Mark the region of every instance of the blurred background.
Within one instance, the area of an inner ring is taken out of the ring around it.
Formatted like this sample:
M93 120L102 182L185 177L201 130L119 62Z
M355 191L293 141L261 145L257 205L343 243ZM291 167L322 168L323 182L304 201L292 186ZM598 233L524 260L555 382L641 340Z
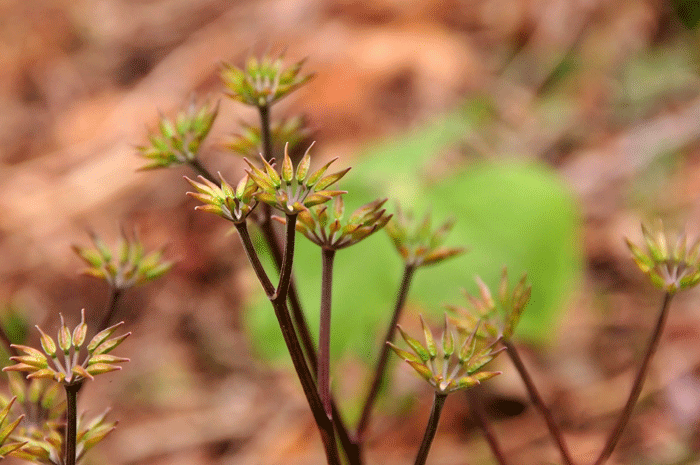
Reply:
M223 96L219 75L221 61L241 65L250 55L284 52L288 64L308 56L304 69L316 78L273 108L273 119L302 113L312 131L316 162L338 156L337 167L354 166L342 184L357 206L386 194L420 214L430 209L436 223L453 216L457 223L447 245L468 247L470 253L442 267L419 272L403 322L414 329L420 312L439 322L443 303L464 304L460 289L474 290L475 273L494 286L504 264L514 278L527 271L533 284L533 299L516 337L536 381L562 428L578 463L593 462L626 396L661 300L631 261L622 237L640 240L639 222L659 217L695 236L700 230L700 64L697 2L686 0L290 0L286 1L164 0L1 0L0 5L0 303L3 325L57 327L59 311L74 326L84 306L90 324L99 321L108 294L104 283L77 274L84 267L69 246L90 244L88 230L114 244L122 227L137 228L148 250L168 243L167 256L179 262L163 280L129 291L117 313L134 335L119 349L133 360L120 373L103 376L81 392L81 408L96 414L110 404L120 427L87 458L89 464L322 464L323 454L313 420L281 347L270 309L259 303L258 286L236 237L222 219L194 211L195 201L186 197L185 168L142 173L135 148L157 124L159 113L170 116L193 101L222 101L219 116L201 154L202 163L233 181L243 174L241 159L226 152L220 141L240 130L240 122L257 123L257 114ZM678 296L638 408L609 464L700 464L700 313L696 290ZM355 418L368 370L388 318L402 266L382 232L347 255L339 254L335 294L333 382L349 418ZM405 367L394 364L394 378L380 404L369 443L368 464L411 464L429 412L432 392ZM484 393L490 417L512 464L558 463L559 456L506 359L495 363L504 373ZM450 396L429 462L435 464L494 464L462 396ZM301 240L296 267L310 316L318 305L318 252Z

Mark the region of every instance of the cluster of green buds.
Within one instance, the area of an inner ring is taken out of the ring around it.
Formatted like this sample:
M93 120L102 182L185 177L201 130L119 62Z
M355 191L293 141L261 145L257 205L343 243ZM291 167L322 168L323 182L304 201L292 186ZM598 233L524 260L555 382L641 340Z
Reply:
M527 282L526 275L522 276L511 292L507 270L504 266L498 289L498 295L496 301L487 285L477 276L475 280L479 289L479 297L470 295L466 290L462 291L470 304L467 308L448 305L447 307L454 315L452 319L453 323L461 331L467 331L480 323L487 336L510 340L531 295L531 287Z
M114 325L98 333L87 345L87 356L80 362L80 351L85 341L88 329L82 309L81 316L81 322L74 329L72 333L66 325L61 314L61 326L58 331L57 344L52 337L46 334L37 326L41 336L40 340L43 351L28 346L13 344L12 346L25 354L9 358L17 364L3 368L3 371L16 371L28 373L27 378L52 379L59 383L66 385L74 385L82 382L86 379L92 379L97 375L121 369L120 363L129 361L129 359L108 354L123 342L131 333L127 333L117 337L109 338L124 322Z
M268 107L311 79L313 75L300 75L301 69L305 60L302 60L287 68L284 67L282 57L273 58L267 54L260 58L250 57L242 69L230 64L224 64L221 73L221 78L227 90L227 95L233 99L248 105L259 107Z
M179 112L174 120L161 116L158 126L158 131L148 135L150 144L137 147L138 153L150 162L140 169L144 170L164 168L191 163L195 161L202 142L208 134L218 114L219 105L203 104L199 109L193 102L187 110Z
M9 385L11 392L17 400L13 407L21 413L24 419L15 432L15 436L22 437L43 437L46 430L62 428L62 418L66 409L66 402L61 394L62 388L60 384L45 379L35 378L25 382L18 373L8 373ZM6 399L0 397L0 401L3 405L7 403Z
M454 221L450 220L444 223L434 231L432 230L430 214L426 214L423 220L419 223L415 222L413 216L409 213L404 213L397 204L397 212L385 228L405 264L414 267L432 265L466 252L462 247L453 248L441 246L454 225Z
M351 214L349 218L344 218L344 203L341 195L334 198L334 206L330 210L326 204L314 206L299 213L296 225L296 230L301 233L311 241L323 248L337 250L354 245L385 226L391 217L382 207L387 199L378 199L361 207ZM278 221L286 224L286 218L274 217Z
M310 131L305 125L303 117L293 117L281 121L272 123L270 129L271 138L273 146L273 153L279 153L283 150L285 143L289 143L289 150L292 152L304 141L310 137ZM228 137L222 144L232 152L243 156L252 157L256 156L263 151L263 145L261 131L260 127L247 124L248 123L241 123L241 131L237 134Z
M654 285L670 294L675 294L677 291L695 286L700 280L700 237L690 246L685 233L673 235L664 230L663 224L659 223L657 230L652 232L642 224L642 232L646 247L646 252L626 238L627 244L637 265L649 278Z
M135 231L131 240L123 231L114 254L100 237L93 233L90 235L96 248L73 246L74 251L88 264L89 268L85 269L83 273L106 281L115 289L122 290L160 278L172 268L174 262L162 260L164 250L160 249L146 254L144 245L137 239Z
M13 456L29 461L50 465L63 465L64 436L61 432L62 426L56 423L54 427L47 428L43 431L35 431L31 433L23 433L17 434L17 438L25 442L23 447L14 452ZM87 422L82 414L77 420L76 451L76 463L80 463L85 454L116 428L117 422L105 420L109 410L105 410L101 415Z
M20 448L26 445L26 441L17 441L10 437L23 419L25 415L21 415L6 424L9 415L16 398L14 397L8 401L1 399L3 409L0 412L0 460L11 454L15 455Z
M236 224L243 223L257 204L256 194L258 187L249 175L244 176L234 190L219 172L221 182L220 186L201 176L199 178L201 182L194 181L186 177L185 179L198 191L186 193L205 204L195 207L195 209L213 213Z
M501 373L484 371L481 369L503 350L495 348L499 340L495 339L488 341L478 336L479 326L478 323L468 335L463 336L458 332L460 339L455 340L455 336L451 325L446 316L440 346L436 342L432 332L421 316L421 321L424 333L425 345L408 335L401 327L397 326L404 340L413 353L400 349L390 342L387 342L397 355L405 361L440 394L448 394L457 391L471 388Z
M247 172L260 189L255 195L257 200L265 203L281 211L286 215L297 214L313 206L322 204L334 197L346 193L345 191L325 190L337 182L348 172L350 168L323 177L326 171L337 158L330 161L318 170L309 175L311 145L305 152L295 171L288 153L288 144L285 148L283 161L279 175L272 165L261 157L264 166L261 170L246 158L244 159L248 164L250 168Z

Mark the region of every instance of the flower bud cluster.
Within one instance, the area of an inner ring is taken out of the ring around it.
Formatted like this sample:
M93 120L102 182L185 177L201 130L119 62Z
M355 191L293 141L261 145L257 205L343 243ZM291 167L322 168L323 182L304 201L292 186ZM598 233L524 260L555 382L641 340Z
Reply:
M642 272L646 274L654 285L670 294L674 294L678 291L692 287L700 282L700 238L696 239L693 243L689 245L685 233L678 234L674 236L664 229L663 224L660 223L656 231L650 231L646 226L642 225L642 231L646 247L646 251L633 243L628 238L626 241L636 263Z
M283 150L285 143L289 144L289 150L293 152L295 148L310 136L310 131L305 125L304 119L300 117L293 117L277 122L271 122L270 131L273 148L273 153L278 153ZM256 156L263 151L263 145L260 127L250 125L246 123L241 123L241 131L237 134L228 137L222 144L232 152L243 156L252 157Z
M447 235L454 225L454 221L447 221L435 230L432 231L430 213L426 215L421 223L416 223L412 215L405 213L397 205L397 211L391 221L387 224L385 229L405 263L414 267L431 265L464 253L465 249L460 247L452 248L442 246Z
M381 208L387 199L376 200L361 207L351 214L349 218L344 218L344 204L341 195L334 198L333 208L328 208L327 204L320 205L312 207L299 213L296 225L296 230L301 233L311 241L323 248L337 250L351 246L368 237L386 225L392 215L386 213L386 210ZM274 217L278 221L286 224L286 218Z
M224 64L221 74L221 78L226 88L228 96L233 99L251 106L268 107L308 81L314 75L300 75L301 69L305 60L302 60L287 68L284 67L282 57L274 58L266 55L258 59L254 57L249 58L242 69L230 64Z
M205 204L198 206L195 209L213 213L236 224L244 223L248 216L255 207L257 203L255 196L258 190L258 187L249 175L244 176L234 190L219 172L221 182L220 186L212 182L201 176L198 178L201 182L194 181L186 177L185 179L198 191L186 193Z
M195 160L201 144L208 134L217 116L219 107L218 103L214 106L206 102L199 110L193 103L186 111L179 112L174 121L165 117L161 117L158 127L158 131L148 135L150 144L137 147L138 153L151 162L140 169L143 170L165 168L193 162Z
M440 394L449 394L456 391L468 389L501 373L499 372L482 371L482 368L500 353L503 349L493 349L499 340L495 338L486 344L483 338L477 336L479 325L477 324L469 334L461 340L455 338L452 326L446 316L440 345L437 344L431 330L421 316L421 321L424 334L425 346L410 336L398 325L399 330L404 340L413 353L400 349L391 343L387 342L397 355L405 361ZM458 332L458 337L464 337Z
M160 278L172 268L174 262L162 260L163 253L162 249L146 254L143 244L134 235L134 239L129 238L122 230L122 235L116 247L116 253L113 253L100 237L93 233L91 237L96 248L73 246L74 251L90 266L82 272L87 275L106 280L113 288L122 290Z
M479 288L480 297L475 297L464 291L465 296L469 303L469 307L446 306L454 315L452 319L458 329L468 331L481 321L484 332L491 337L498 337L508 341L512 336L531 295L531 286L527 284L524 274L511 292L508 278L507 269L504 267L499 285L497 299L493 298L488 286L477 276L476 281Z
M285 214L297 214L313 206L322 204L334 197L346 193L345 191L329 190L326 189L337 182L348 172L350 168L325 176L324 175L328 168L337 158L332 160L316 171L309 175L310 161L310 151L312 144L307 150L295 170L288 152L288 146L285 146L284 157L280 174L276 171L272 164L261 158L263 163L263 170L257 167L247 159L243 159L248 163L250 168L247 172L260 189L255 195L257 200L265 203L279 210Z
M61 314L61 326L58 331L57 342L50 336L45 333L37 326L41 336L40 340L43 351L23 345L13 344L12 346L25 354L9 358L17 364L3 368L3 371L16 371L28 373L27 378L52 379L59 383L66 385L73 385L88 379L92 379L97 375L121 369L117 364L129 361L129 359L108 354L126 339L132 333L128 333L113 338L109 338L124 322L120 322L96 334L86 347L88 353L81 363L79 359L81 350L85 341L88 329L85 321L83 308L80 324L71 332L65 323Z

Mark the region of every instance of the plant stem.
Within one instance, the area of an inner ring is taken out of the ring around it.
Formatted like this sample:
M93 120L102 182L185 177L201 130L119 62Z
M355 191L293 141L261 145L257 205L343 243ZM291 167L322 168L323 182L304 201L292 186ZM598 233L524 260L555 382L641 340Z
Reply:
M189 165L201 176L210 181L218 184L216 179L201 163L198 158L195 158L189 162Z
M424 465L426 461L432 442L436 433L441 412L448 394L440 394L436 390L430 416L422 442L415 461L415 465Z
M318 384L320 396L322 401L327 415L332 419L332 412L330 386L330 341L331 319L331 306L333 274L333 267L335 254L335 250L322 248L322 273L320 314L319 337L318 372Z
M115 312L120 298L122 294L122 290L113 286L110 286L109 296L106 305L102 320L97 328L97 333L107 328Z
M258 106L261 123L261 137L263 148L262 146L264 159L269 162L274 156L273 152L271 139L270 116L270 109L268 105Z
M285 248L280 271L279 282L275 292L271 300L286 301L291 280L293 260L295 243L296 231L295 227L297 218L297 214L286 214L286 225Z
M512 341L503 339L502 343L505 348L507 353L518 372L525 385L531 400L545 420L551 436L555 441L559 449L565 465L573 465L573 461L564 440L560 430L553 418L548 408L540 395L517 350Z
M499 443L491 427L485 412L483 404L483 400L480 386L476 386L466 391L469 401L470 408L479 426L482 430L491 450L499 465L508 465Z
M356 435L356 442L362 443L368 427L372 410L383 381L386 369L390 347L385 342L393 342L396 331L396 327L406 300L412 279L417 267L413 265L407 264L404 268L402 280L398 291L397 298L394 308L392 317L384 337L379 359L375 369L373 378L362 412L358 425Z
M275 289L259 259L258 255L254 248L247 226L247 222L243 222L239 223L234 223L239 234L247 256L268 298L272 298L275 292Z
M66 393L66 418L65 441L64 445L65 453L65 465L76 465L76 449L77 427L77 394L80 389L82 384L81 382L71 384L66 384L64 385Z
M658 346L662 332L666 322L671 301L674 294L666 293L661 307L654 331L649 341L642 363L636 376L630 393L626 403L614 428L608 436L605 446L594 465L603 465L611 455L622 434L622 433L632 414L634 407L640 396L644 381L646 377L651 360Z

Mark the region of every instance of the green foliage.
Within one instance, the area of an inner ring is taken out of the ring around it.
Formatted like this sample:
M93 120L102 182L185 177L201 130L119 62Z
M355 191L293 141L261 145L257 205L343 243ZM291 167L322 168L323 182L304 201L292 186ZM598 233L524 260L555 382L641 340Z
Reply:
M373 148L356 161L352 173L343 180L348 208L355 208L373 198L384 196L401 201L402 206L412 208L419 216L429 209L436 223L453 217L457 221L447 241L447 246L466 246L470 252L439 266L418 270L409 297L409 307L417 305L425 312L441 313L443 304L458 300L462 288L478 273L490 285L497 284L500 271L505 264L515 276L527 272L533 289L531 302L523 316L515 337L542 344L554 335L553 329L580 272L581 260L578 232L578 212L571 195L550 169L543 165L502 160L497 163L477 163L452 169L432 180L427 176L441 151L457 143L465 132L472 129L471 121L483 118L483 112L459 111L389 144ZM333 339L332 353L336 358L349 350L367 361L375 357L381 332L389 320L403 266L388 238L377 235L352 248L352 253L339 252L336 257L333 296ZM320 256L319 249L305 241L298 241L294 268L309 323L313 331L317 331L319 302ZM280 358L285 352L273 314L267 302L251 306L246 318L255 350L264 358Z

